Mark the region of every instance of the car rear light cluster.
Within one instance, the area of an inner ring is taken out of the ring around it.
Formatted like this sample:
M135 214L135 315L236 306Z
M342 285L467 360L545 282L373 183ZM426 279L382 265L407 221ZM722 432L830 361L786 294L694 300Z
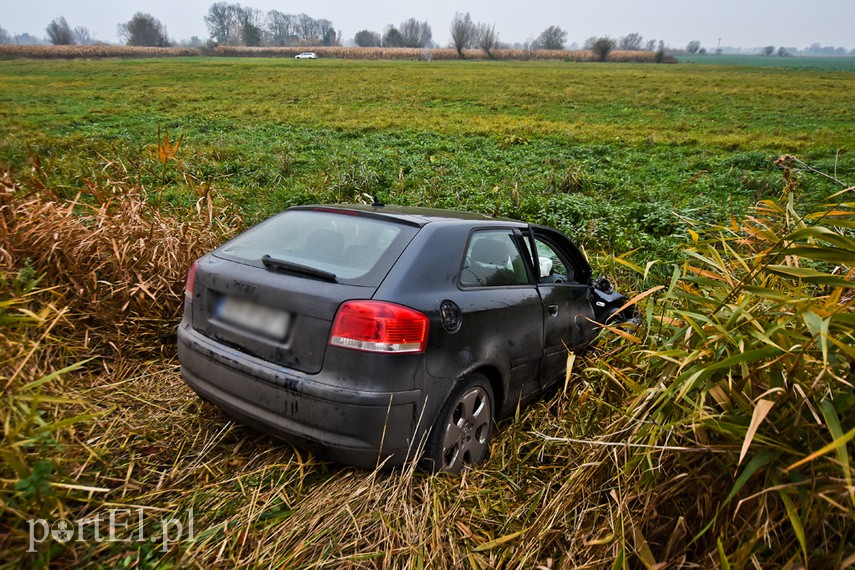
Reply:
M422 313L400 305L386 302L362 300L364 301L348 301L341 305L336 315L329 340L329 345L363 351L383 353L419 353L424 352L427 342L429 323L428 317Z
M193 296L195 281L196 272L198 264L198 261L194 261L190 268L188 272L185 288L185 299L192 300Z

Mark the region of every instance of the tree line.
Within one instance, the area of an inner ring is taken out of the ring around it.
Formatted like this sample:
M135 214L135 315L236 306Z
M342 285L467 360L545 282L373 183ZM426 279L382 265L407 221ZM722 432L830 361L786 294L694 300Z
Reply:
M138 12L128 21L117 25L117 35L129 46L169 47L173 42L169 39L166 29L159 20L149 14ZM94 37L87 27L78 27L72 28L64 16L60 16L50 22L46 28L47 40L54 45L87 45L95 43ZM3 38L5 31L0 28L0 43L4 43Z
M342 38L330 20L313 18L304 13L291 14L273 10L266 12L236 3L220 1L212 4L203 19L209 33L208 45L289 47L296 46L341 46ZM501 42L493 24L475 22L468 12L455 14L450 27L451 45L463 59L467 49L481 49L488 58L493 58L493 50L512 47L528 50L565 50L568 32L553 24L546 28L533 40L511 46ZM410 18L397 25L388 24L382 33L366 29L356 32L353 42L360 47L394 47L423 48L436 47L430 23ZM125 44L132 46L168 47L174 44L160 20L147 13L137 12L126 22L117 25L117 34ZM665 45L663 40L646 39L636 32L614 39L605 35L588 38L582 45L583 50L592 52L597 59L606 60L611 50L634 51L655 51L659 61L664 54ZM62 15L50 22L46 29L47 40L54 45L89 44L95 43L93 35L87 27L72 27ZM845 48L826 47L815 44L801 52L793 48L778 47L776 55L847 55ZM39 43L38 39L28 34L12 37L0 26L0 43ZM703 54L707 51L694 39L682 51L691 54ZM767 56L775 53L775 46L766 46L759 51ZM195 36L189 43L198 48L204 42Z
M279 47L321 45L329 46L341 44L341 32L337 31L330 20L313 18L303 13L289 14L274 10L266 12L236 3L220 1L212 4L203 19L210 36L209 45L250 46L275 46ZM365 29L355 33L354 42L359 47L397 47L420 48L435 47L430 23L411 18L397 25L388 24L383 33ZM494 49L512 47L501 42L493 24L474 22L470 13L456 13L451 23L452 45L463 59L465 49L481 49L490 58ZM126 22L117 25L117 34L128 46L166 47L176 43L169 38L165 26L150 13L137 12ZM64 16L59 16L46 27L47 38L53 45L89 44L95 40L87 27L72 28ZM634 32L616 42L607 38L590 38L584 49L595 50L603 60L614 46L627 50L642 50L642 37ZM561 50L565 48L568 32L555 25L547 27L534 41L526 43L524 49L541 50ZM0 27L0 43L9 43L11 37ZM202 41L194 37L193 43L201 45ZM651 39L646 46L649 50L654 43Z
M258 9L242 6L237 3L217 2L212 4L203 19L208 29L212 44L236 46L263 46L340 45L340 34L328 19L315 19L305 14L286 14L273 9L264 14ZM137 12L131 19L117 26L117 33L124 43L131 46L168 47L176 43L168 37L166 27L156 18L149 13ZM63 15L50 22L46 29L47 40L54 45L94 44L93 36L86 27L72 28ZM0 27L0 43L9 43L9 35Z
M377 32L365 29L357 32L354 38L354 43L359 47L394 47L423 48L432 46L432 28L426 21L418 21L413 17L401 23L398 27L391 24L387 26L382 36Z
M323 45L327 46L340 45L341 35L330 20L313 18L305 14L288 14L273 10L264 13L257 9L243 6L238 3L214 2L203 19L210 34L209 45L248 46L272 46L281 47ZM432 28L428 22L410 18L396 26L389 23L382 34L366 29L355 33L354 42L358 47L392 47L423 48L434 47ZM489 58L493 58L493 50L512 47L501 42L493 24L475 22L469 13L456 13L451 23L451 43L460 58L464 58L466 49L481 49ZM128 46L169 47L175 43L168 36L165 26L149 13L137 12L131 19L117 26L117 34ZM90 44L95 42L92 35L86 27L72 28L64 16L52 20L46 29L47 39L54 45ZM625 50L651 49L655 43L652 39L643 47L641 34L633 33L616 41L606 37L595 37L587 39L582 49L591 51L602 61L615 46ZM548 27L523 48L533 50L564 50L568 33L558 26ZM0 27L0 43L9 43L8 34ZM202 41L194 38L200 46Z
M297 14L286 14L273 9L264 14L260 10L235 3L217 2L211 5L204 19L212 40L218 44L225 45L262 46L339 45L341 33L335 30L332 22L326 19L315 19L303 13Z

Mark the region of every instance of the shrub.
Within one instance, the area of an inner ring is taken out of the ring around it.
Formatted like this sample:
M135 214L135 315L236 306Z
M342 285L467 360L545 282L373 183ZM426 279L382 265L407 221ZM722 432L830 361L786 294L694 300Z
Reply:
M608 37L603 37L601 38L596 38L591 45L591 53L597 61L606 61L609 57L609 55L615 47L615 41Z
M592 45L591 48L592 53L598 61L606 61L610 53L615 47L615 41L608 37L600 37L595 40Z

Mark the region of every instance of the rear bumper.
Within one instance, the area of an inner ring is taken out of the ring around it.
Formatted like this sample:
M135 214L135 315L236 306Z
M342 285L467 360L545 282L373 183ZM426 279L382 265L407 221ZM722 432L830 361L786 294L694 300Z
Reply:
M195 331L184 321L178 328L178 351L182 376L197 393L243 423L292 442L315 450L334 461L370 469L385 461L387 466L400 465L415 452L419 442L413 441L415 433L425 431L417 428L417 411L420 407L421 390L394 391L390 392L354 390L324 382L322 374L310 375L283 368L211 340Z

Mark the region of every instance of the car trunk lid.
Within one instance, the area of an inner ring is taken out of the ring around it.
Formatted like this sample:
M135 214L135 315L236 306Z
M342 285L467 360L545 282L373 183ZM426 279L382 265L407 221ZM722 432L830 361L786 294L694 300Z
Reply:
M192 306L192 326L202 334L270 362L308 373L316 373L321 370L332 322L340 305L345 301L371 298L395 262L417 232L418 227L410 223L390 220L370 212L324 208L288 210L245 232L200 260L196 270Z
M208 255L198 266L195 281L192 322L194 328L208 337L273 363L308 373L317 373L321 369L332 322L340 304L346 300L371 298L375 287L326 282L306 276L282 273Z

